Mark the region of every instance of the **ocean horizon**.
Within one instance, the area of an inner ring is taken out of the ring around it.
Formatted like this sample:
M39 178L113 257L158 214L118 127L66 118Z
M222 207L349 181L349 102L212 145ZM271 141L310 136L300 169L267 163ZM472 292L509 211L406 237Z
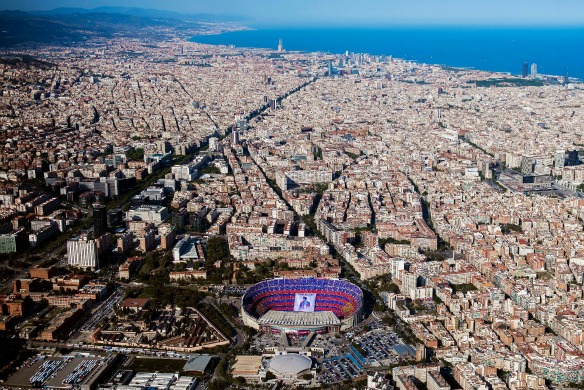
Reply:
M192 37L191 41L205 44L222 45L231 45L242 48L259 48L276 49L280 38L282 40L284 49L289 51L326 52L334 54L341 54L347 52L390 56L416 62L520 75L523 63L537 64L538 74L563 76L567 75L584 81L584 27L412 27L338 28L259 28L213 35L203 35Z

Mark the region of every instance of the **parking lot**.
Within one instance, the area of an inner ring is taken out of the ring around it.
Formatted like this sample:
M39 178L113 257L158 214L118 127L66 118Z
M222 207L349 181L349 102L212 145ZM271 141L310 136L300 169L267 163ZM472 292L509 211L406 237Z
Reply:
M324 385L337 383L349 380L356 380L365 375L367 367L378 367L396 364L403 360L409 360L415 356L415 349L403 342L394 331L376 323L368 324L370 330L357 335L353 332L347 333L343 339L335 336L320 335L316 337L312 345L324 348L325 352L318 378Z
M331 357L340 355L339 349L344 345L343 339L334 335L317 335L310 346L314 347L323 348L325 352L324 357Z
M24 362L17 372L10 376L7 381L8 387L16 388L33 387L62 388L71 386L79 386L96 378L96 374L107 368L113 361L116 357L91 356L85 353L80 353L71 355L56 357L47 357L43 355L37 355Z
M325 359L322 364L318 380L325 384L330 384L348 380L354 380L364 375L365 373L363 361L353 351L349 351L349 347L346 354Z
M394 330L383 325L380 321L370 320L343 335L337 334L315 334L307 347L312 347L311 355L321 365L317 379L325 385L338 383L348 380L354 381L363 378L368 367L381 367L394 365L404 360L409 360L415 357L415 349L402 341ZM258 353L264 353L268 349L276 347L282 349L289 347L297 347L304 343L306 336L297 336L278 334L259 333L251 340L251 350Z
M366 364L370 366L389 366L397 363L401 360L408 360L415 356L415 350L410 346L404 343L394 332L381 329L377 329L355 337L352 342L362 351L366 360Z

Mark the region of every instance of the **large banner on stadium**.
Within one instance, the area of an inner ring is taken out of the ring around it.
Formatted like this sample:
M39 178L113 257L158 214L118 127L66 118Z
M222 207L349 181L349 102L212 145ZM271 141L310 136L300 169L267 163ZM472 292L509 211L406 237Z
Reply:
M297 293L296 295L295 293L294 311L307 312L314 312L314 310L316 295L315 293L309 293L301 294Z

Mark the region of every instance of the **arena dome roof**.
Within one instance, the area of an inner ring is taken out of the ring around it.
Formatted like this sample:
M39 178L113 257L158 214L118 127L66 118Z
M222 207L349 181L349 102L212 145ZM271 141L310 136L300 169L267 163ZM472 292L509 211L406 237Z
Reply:
M276 373L283 374L299 374L306 370L310 370L312 364L312 360L308 357L302 355L294 354L287 354L285 355L279 355L272 358L269 363L268 369Z

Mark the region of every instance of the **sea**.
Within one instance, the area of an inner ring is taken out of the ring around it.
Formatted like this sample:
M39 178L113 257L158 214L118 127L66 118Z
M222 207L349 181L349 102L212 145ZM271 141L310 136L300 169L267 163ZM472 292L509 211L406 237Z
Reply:
M563 76L567 74L572 78L584 80L584 27L404 27L348 28L288 28L258 27L253 29L213 35L196 36L190 39L194 42L217 45L232 45L236 47L265 48L277 49L279 39L282 39L284 49L290 51L324 52L338 54L347 52L383 55L423 63L507 73L520 75L523 63L537 64L538 74Z

